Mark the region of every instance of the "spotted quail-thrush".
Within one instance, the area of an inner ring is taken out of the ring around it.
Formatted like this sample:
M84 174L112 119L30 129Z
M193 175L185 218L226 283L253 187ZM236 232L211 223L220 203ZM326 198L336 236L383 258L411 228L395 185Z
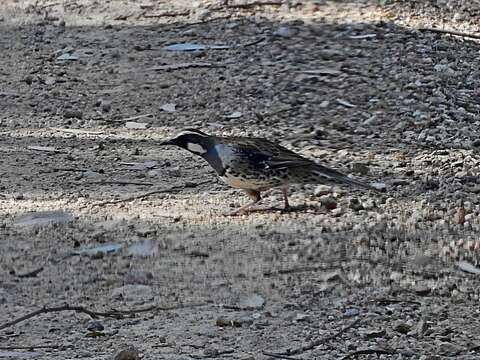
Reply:
M261 192L271 188L279 187L283 191L285 208L289 209L288 194L288 186L292 184L344 184L355 185L370 190L378 190L367 184L349 177L336 170L320 165L277 144L262 138L232 137L222 137L210 135L195 129L186 129L170 139L164 141L159 145L176 145L206 160L224 182L230 186L244 190L253 201L241 207L231 214L245 213L261 200Z

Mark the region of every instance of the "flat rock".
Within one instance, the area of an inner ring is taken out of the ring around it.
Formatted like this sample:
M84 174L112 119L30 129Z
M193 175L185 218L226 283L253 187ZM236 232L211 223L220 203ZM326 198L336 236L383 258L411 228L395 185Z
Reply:
M241 309L247 310L262 309L265 304L265 299L261 296L257 294L253 294L240 298L238 305Z
M383 192L387 191L386 190L386 184L381 182L376 182L368 184L373 187L377 190Z
M33 212L18 216L12 225L20 227L43 226L53 224L61 224L69 222L73 220L73 216L67 212L61 211L41 211L39 212Z

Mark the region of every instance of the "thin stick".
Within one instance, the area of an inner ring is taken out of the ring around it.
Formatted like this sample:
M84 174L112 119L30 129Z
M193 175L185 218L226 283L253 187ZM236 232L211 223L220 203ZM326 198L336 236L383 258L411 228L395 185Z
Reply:
M60 349L72 347L74 346L70 345L63 345L54 344L50 345L41 345L21 346L0 346L0 350L25 350L44 349Z
M421 303L416 301L406 300L396 299L380 298L380 299L372 300L382 306L386 306L386 305L402 303L416 305L421 306Z
M179 186L173 186L169 188L153 190L149 192L138 195L136 195L122 199L114 200L109 200L97 203L92 206L102 206L112 204L116 204L124 202L128 202L136 200L141 199L157 194L168 193L174 193L179 192L185 188L184 184ZM196 183L194 187L210 183L210 181L203 181L205 182Z
M283 113L284 112L288 112L294 110L294 107L286 107L288 108L281 109L273 112L262 114L262 116L271 116Z
M149 113L147 114L146 114L134 116L127 118L117 120L113 120L113 122L123 122L132 121L148 117L153 116L153 114Z
M154 305L146 308L140 309L126 310L116 309L112 309L112 312L119 314L125 315L129 315L148 312L161 311L168 311L180 309L185 308L190 308L199 307L207 305L206 303L192 303L190 304L185 304L166 306L156 306Z
M171 71L194 67L193 68L209 67L207 68L214 67L221 67L221 65L214 65L210 63L204 62L190 62L188 63L181 63L166 65L157 66L149 68L147 68L143 71L151 72L149 71Z
M118 15L118 16L113 19L117 21L122 21L126 20L130 17L134 15L133 13L129 13L129 14Z
M267 39L265 37L261 37L261 38L255 40L247 43L241 44L242 47L247 47L256 45L262 42Z
M51 308L45 307L37 310L8 322L0 325L0 330L2 330L39 315L53 312L72 311L79 313L83 313L93 318L106 317L120 319L127 315L155 311L166 311L189 307L198 307L206 304L202 304L194 303L196 304L178 305L166 307L158 306L152 306L144 309L124 310L114 310L106 312L100 312L89 310L82 306L73 306L66 304L62 306L52 307Z
M339 337L341 335L355 326L360 322L360 318L358 318L349 325L343 328L332 335L322 338L314 340L307 344L298 348L281 353L269 353L270 355L273 354L280 356L298 355L313 349L329 341ZM294 358L289 358L292 359Z
M43 10L49 7L53 7L58 5L62 5L61 4L60 2L57 2L53 3L45 4L39 7L41 8L39 9Z
M321 345L326 342L334 339L338 337L355 326L360 322L360 318L358 318L349 325L341 329L332 335L327 337L315 340L314 340L305 346L303 346L297 349L294 349L294 352L289 352L292 354L299 354L309 350L311 350Z
M172 12L167 11L163 12L155 14L143 14L142 16L146 18L150 18L169 17L183 16L187 16L191 13L189 11L179 12Z
M149 192L138 195L131 196L123 199L113 200L109 200L97 203L98 204L93 204L93 206L101 206L113 204L116 204L124 202L128 202L140 199L143 199L156 194L166 193L177 192L181 189L179 186L177 190L175 187L170 187L172 188L155 190Z
M24 278L35 277L41 272L44 270L44 267L42 266L38 268L29 272L21 274L19 274L15 275L19 278Z
M283 5L283 1L255 1L255 2L243 4L230 4L226 6L229 8L238 8L245 9L257 6L279 6Z
M178 23L172 24L170 25L174 25L173 29L176 30L182 29L190 26L201 25L205 24L219 20L226 20L231 18L232 16L230 13L229 15L217 17L201 21L188 23Z
M115 317L117 318L122 315L116 312L105 313L92 311L80 306L63 305L63 306L54 307L50 308L44 307L38 310L32 312L21 317L15 319L9 322L0 325L0 330L7 328L29 319L42 314L54 312L71 311L87 314L93 318L104 317Z
M89 130L81 129L75 129L61 128L51 127L50 129L54 131L62 132L66 133L75 134L84 134L99 135L105 133L102 131Z
M420 28L417 30L424 32L430 32L443 34L447 34L457 36L465 37L467 38L480 39L480 35L476 34L472 34L451 30L440 29L434 28Z
M87 184L106 185L128 185L147 186L152 186L155 184L147 182L142 182L118 180L105 180L107 181L88 182L82 184Z
M70 172L85 172L89 171L89 169L79 168L53 168L52 170L55 172L61 172L59 171Z
M300 360L300 359L285 355L273 353L267 352L263 351L265 352L262 352L263 355L275 358L289 360Z
M346 356L342 358L342 360L346 360L359 355L369 354L373 354L382 355L382 354L391 355L395 354L395 352L391 350L373 349L366 349L364 350L359 350L346 355Z

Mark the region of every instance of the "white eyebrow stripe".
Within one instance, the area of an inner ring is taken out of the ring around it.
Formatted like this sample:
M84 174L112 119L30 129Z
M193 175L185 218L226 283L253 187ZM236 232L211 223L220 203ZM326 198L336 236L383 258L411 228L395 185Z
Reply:
M191 134L195 135L205 137L209 136L204 134L203 134L193 131L183 131L179 133L174 137L179 137L185 135L193 135Z

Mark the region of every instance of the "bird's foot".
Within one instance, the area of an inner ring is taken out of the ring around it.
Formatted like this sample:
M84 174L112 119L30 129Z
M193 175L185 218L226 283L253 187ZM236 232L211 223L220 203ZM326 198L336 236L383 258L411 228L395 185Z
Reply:
M250 204L243 206L233 211L222 214L225 216L231 216L229 217L236 216L247 215L251 212L256 210L255 209L253 206L253 204Z

